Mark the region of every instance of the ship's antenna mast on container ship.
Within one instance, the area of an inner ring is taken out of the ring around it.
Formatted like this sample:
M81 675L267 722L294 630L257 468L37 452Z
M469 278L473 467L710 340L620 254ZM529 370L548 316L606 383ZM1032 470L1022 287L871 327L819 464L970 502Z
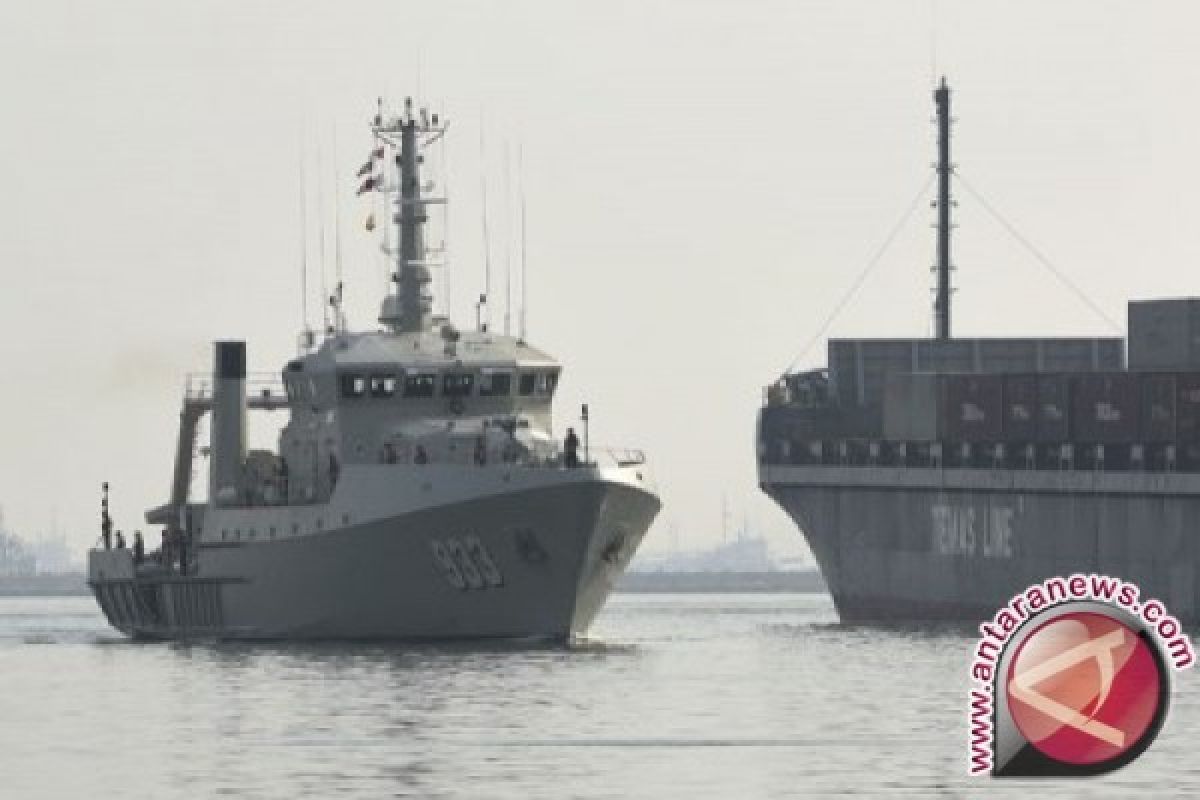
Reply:
M953 168L950 159L950 91L943 76L934 96L937 116L938 138L938 161L936 165L938 183L937 206L937 283L934 310L937 340L945 340L951 337L951 298L950 273L952 268L950 258L951 214L950 177Z
M375 189L394 197L392 224L396 225L398 234L392 288L382 304L379 321L394 333L430 331L433 323L430 267L444 267L444 263L430 261L425 242L425 225L428 220L428 206L445 202L445 198L425 196L420 177L424 151L444 136L447 124L425 108L414 111L412 97L406 99L403 113L388 120L381 114L376 117L372 129L377 138L388 145L394 154L394 170L384 164L385 175L373 176L364 185L364 189ZM390 171L398 177L396 184L387 184L386 175Z

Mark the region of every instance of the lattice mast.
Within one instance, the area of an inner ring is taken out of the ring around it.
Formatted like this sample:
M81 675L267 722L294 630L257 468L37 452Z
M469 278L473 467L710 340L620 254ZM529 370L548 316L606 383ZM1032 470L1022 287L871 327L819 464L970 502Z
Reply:
M444 266L430 259L431 253L424 240L429 205L444 204L445 198L425 195L431 186L422 184L421 175L426 150L444 136L446 123L424 108L414 111L412 98L406 98L403 114L386 119L381 109L371 128L380 146L372 155L380 154L384 162L382 175L369 177L365 187L382 192L386 198L385 206L392 216L385 224L396 226L396 248L387 251L394 259L391 288L381 307L379 321L394 333L423 332L431 330L433 323L433 305L431 268Z
M935 266L937 281L934 305L936 339L945 340L951 338L951 295L950 274L952 269L950 248L951 242L951 215L952 201L950 193L950 180L952 169L950 158L950 91L943 76L939 86L934 92L936 111L938 160L936 165L937 175L937 262Z

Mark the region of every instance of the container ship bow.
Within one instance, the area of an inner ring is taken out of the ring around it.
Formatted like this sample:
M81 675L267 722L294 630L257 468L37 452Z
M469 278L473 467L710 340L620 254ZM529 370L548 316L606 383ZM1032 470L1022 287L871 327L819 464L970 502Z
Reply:
M812 548L843 623L979 622L1027 586L1055 575L1095 572L1136 582L1144 595L1158 597L1187 623L1197 623L1200 511L1200 298L1140 300L1128 303L1128 346L1123 338L952 338L950 331L950 93L944 82L934 93L938 119L936 336L917 339L829 339L827 368L787 374L766 388L757 431L759 486L794 519Z

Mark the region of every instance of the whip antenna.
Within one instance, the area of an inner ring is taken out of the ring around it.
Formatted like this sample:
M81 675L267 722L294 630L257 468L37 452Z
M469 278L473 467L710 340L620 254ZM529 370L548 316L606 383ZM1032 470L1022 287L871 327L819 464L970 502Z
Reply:
M490 310L488 306L488 300L490 295L491 277L490 241L488 217L487 175L484 141L484 128L483 119L481 113L480 130L480 173L482 204L481 209L484 264L485 273L484 290L476 306L477 326L481 331L486 331L490 322Z
M343 287L342 253L340 235L340 205L341 193L340 174L338 165L336 122L332 134L334 155L333 160L334 206L334 225L335 271L336 281L335 296L337 304L334 310L335 316L334 323L340 332L345 328L342 305Z
M519 319L519 340L524 341L526 337L527 282L526 213L526 199L524 186L523 165L523 146L518 147L518 178L520 213L520 283L521 295Z
M511 283L512 218L511 207L511 157L509 144L506 140L504 148L504 158L503 185L505 200L505 248L504 252L505 286L504 335L509 336L511 331L510 321L511 317L512 292Z

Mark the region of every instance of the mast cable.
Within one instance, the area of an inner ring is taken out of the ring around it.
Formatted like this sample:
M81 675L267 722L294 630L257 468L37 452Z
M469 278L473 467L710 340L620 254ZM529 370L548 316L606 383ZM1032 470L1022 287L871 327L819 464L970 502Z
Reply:
M955 169L954 173L959 182L980 205L1021 245L1044 267L1109 326L1118 332L1122 330L1121 326L1105 313L1101 307L1094 301L1062 271L1055 266L1046 256L1027 239L996 209Z
M526 197L524 184L523 165L523 145L518 146L518 184L520 211L520 286L519 341L525 341L526 337L527 281Z
M482 325L485 330L490 326L490 308L489 303L491 287L491 277L490 240L488 220L487 173L484 143L484 126L481 114L480 133L480 174L482 198L482 229L485 273L484 292L482 296L483 314Z
M868 276L879 263L896 238L915 212L936 178L936 173L931 173L921 188L880 246L858 274L853 282L830 313L825 318L820 326L780 376L786 375L811 349L816 342L821 338L859 290Z
M451 314L450 250L449 245L450 222L449 217L451 204L449 195L451 183L448 173L448 165L447 148L444 144L439 147L441 194L443 201L441 208L442 212L442 233L441 252L443 288L442 293L443 298L442 302L445 315L449 320ZM447 106L443 103L439 105L443 110ZM442 119L442 124L447 125L446 121Z
M340 175L338 167L337 138L335 122L332 134L334 155L333 157L334 201L334 237L336 288L337 306L335 310L335 318L334 323L341 333L344 327L343 323L344 317L342 306L343 283L342 254L340 236L340 200L341 196Z
M508 336L511 332L511 315L512 293L511 287L512 213L511 156L509 143L506 139L504 147L504 156L503 185L505 201L505 248L504 252L505 288L504 335Z
M318 135L317 148L317 191L319 262L321 273L321 284L323 323L323 332L327 334L329 327L329 298L326 277L325 227L323 197L323 180L322 171L323 163L319 137Z
M300 174L300 198L301 236L300 240L302 325L302 334L306 334L309 328L307 314L307 286L308 274L307 251L307 203L306 199L307 185L305 159L305 149L303 139L301 137L299 170Z

